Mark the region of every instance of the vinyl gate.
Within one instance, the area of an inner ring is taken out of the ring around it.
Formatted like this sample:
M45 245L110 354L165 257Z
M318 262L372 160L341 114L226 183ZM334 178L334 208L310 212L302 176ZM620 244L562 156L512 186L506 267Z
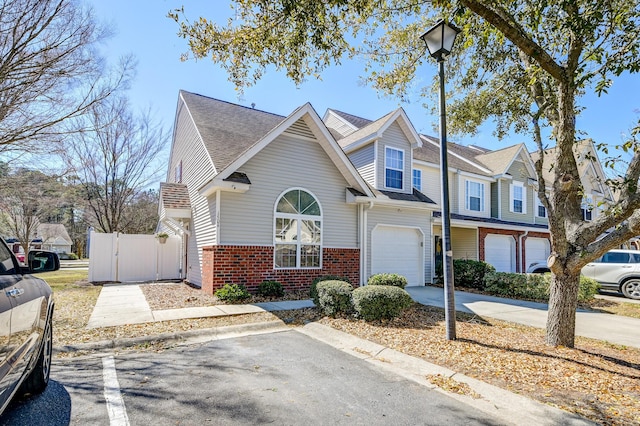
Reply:
M181 279L180 265L181 239L177 236L171 236L163 244L153 235L139 235L114 233L110 234L91 232L89 255L90 259L88 275L91 282L103 282L107 281L122 282L131 282L176 279Z

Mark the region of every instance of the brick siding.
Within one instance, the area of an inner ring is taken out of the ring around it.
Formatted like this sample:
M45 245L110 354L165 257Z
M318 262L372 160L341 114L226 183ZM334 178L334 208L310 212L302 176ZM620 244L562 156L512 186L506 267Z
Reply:
M360 250L356 249L323 248L322 269L273 269L273 246L239 246L221 245L204 247L202 257L202 290L207 293L212 294L227 283L241 284L245 286L249 292L255 293L260 283L267 280L274 280L280 282L287 291L309 289L312 280L319 276L326 275L344 276L357 286L359 282Z

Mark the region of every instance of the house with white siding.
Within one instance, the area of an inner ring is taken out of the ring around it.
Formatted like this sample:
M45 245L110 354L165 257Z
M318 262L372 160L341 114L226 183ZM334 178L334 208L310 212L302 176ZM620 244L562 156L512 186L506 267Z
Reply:
M451 223L451 242L454 259L468 259L485 261L494 265L497 270L507 272L523 272L530 263L546 260L550 252L549 236L546 215L538 200L536 193L536 176L532 161L523 143L494 151L474 146L467 147L448 142L449 180ZM363 176L376 188L380 176L373 176L370 170L380 170L380 167L370 169L360 166L363 157L373 155L372 147L359 145L353 142L367 128L383 122L385 117L374 122L335 110L328 110L324 117L325 122ZM419 135L421 143L414 146L407 158L411 158L411 186L430 199L440 201L440 188L439 139L425 135ZM428 242L431 254L424 262L431 262L432 280L442 260L441 245L441 219L439 210L433 210L431 221L432 240ZM374 156L381 162L388 162L387 153L377 148Z
M336 275L348 278L355 285L364 285L372 274L387 272L403 274L412 287L433 283L442 260L441 235L439 139L417 133L401 107L374 121L329 108L321 119L309 103L301 106L285 117L188 92L179 92L169 165L165 181L160 186L159 229L182 237L182 277L210 293L227 283L243 284L252 291L264 280L278 280L288 289L308 288L314 278L324 275ZM531 155L523 143L493 150L472 145L464 146L449 142L448 146L452 252L454 258L487 261L503 272L524 272L531 263L546 262L550 249L547 215L537 196L537 179ZM592 145L576 147L585 190L585 221L600 213L596 207L611 197ZM553 150L548 150L546 159L553 160Z
M182 274L187 281L210 293L227 283L243 284L252 291L264 280L278 280L288 289L307 288L315 277L328 274L346 277L355 285L363 285L372 273L397 272L407 276L410 285L423 285L431 280L431 221L438 204L412 186L412 151L423 144L403 110L399 109L378 120L336 140L337 131L328 127L308 103L285 117L182 91L178 100L167 179L160 187L160 229L181 236L183 249Z

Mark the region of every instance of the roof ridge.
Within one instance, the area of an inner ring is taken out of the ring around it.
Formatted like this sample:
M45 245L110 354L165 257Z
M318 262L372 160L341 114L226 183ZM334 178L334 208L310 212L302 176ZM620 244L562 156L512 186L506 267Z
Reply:
M253 111L271 115L277 117L286 118L286 116L254 108L256 107L251 107L228 101L192 92L180 88L180 92L214 101L241 108Z

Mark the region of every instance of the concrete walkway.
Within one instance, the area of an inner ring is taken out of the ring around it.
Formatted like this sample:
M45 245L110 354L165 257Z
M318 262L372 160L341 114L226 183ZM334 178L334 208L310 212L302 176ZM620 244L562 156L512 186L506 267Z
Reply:
M300 309L315 306L311 300L275 302L269 302L246 305L222 305L162 310L152 310L147 302L139 284L104 284L86 328L94 328L163 321L192 318L212 317L276 311Z
M210 317L299 309L314 306L312 300L274 302L240 305L222 305L163 310L151 310L139 285L133 284L107 284L103 287L86 328L94 328L180 319ZM493 318L540 328L546 328L547 312L547 304L455 291L456 310L477 315L481 317ZM582 310L578 310L576 317L576 335L610 342L616 344L640 348L640 319ZM425 305L444 307L444 289L437 287L410 287L406 289L415 301Z
M540 328L546 328L547 312L547 304L509 299L491 296L456 291L454 295L456 311L466 312L482 317L493 318ZM576 335L610 342L616 344L640 348L640 319L583 310L578 310L576 316ZM437 306L444 308L444 288L428 286L426 287L410 287L406 289L415 301L425 305Z

